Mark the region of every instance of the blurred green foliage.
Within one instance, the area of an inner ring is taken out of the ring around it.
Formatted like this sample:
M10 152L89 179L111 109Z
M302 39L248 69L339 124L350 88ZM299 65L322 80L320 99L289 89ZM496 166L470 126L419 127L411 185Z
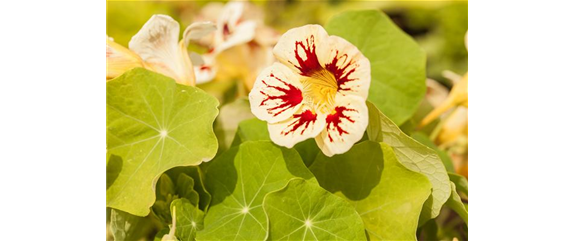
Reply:
M395 23L418 42L427 54L427 77L437 80L449 88L453 84L442 76L442 71L449 70L459 74L467 73L468 56L464 41L464 37L468 27L468 3L464 1L354 1L332 0L318 1L280 0L278 1L254 1L253 3L263 9L265 13L265 22L279 31L283 32L291 28L308 24L319 24L323 25L333 16L344 11L364 9L377 9L383 11L392 18ZM117 42L126 46L131 38L153 14L166 14L171 16L180 23L181 32L191 23L201 8L212 1L107 1L107 35L113 38Z

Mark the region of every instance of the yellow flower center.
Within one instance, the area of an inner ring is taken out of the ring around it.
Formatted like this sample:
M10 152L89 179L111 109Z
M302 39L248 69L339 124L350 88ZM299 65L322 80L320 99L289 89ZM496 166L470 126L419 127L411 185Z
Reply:
M334 103L335 96L338 90L338 86L337 81L332 73L323 68L318 70L311 73L309 77L304 77L301 81L303 85L303 90L304 100L308 105L313 106L315 110L323 113L327 113L331 111L333 107Z

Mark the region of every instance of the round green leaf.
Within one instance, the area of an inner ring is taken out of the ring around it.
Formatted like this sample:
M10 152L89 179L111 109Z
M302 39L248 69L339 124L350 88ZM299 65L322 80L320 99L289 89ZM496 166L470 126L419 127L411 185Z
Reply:
M265 198L263 206L269 219L269 240L366 240L363 223L360 217L351 205L340 198L326 191L316 184L298 178L290 181L284 189L268 194Z
M425 54L413 39L396 26L387 16L377 10L368 10L364 11L350 11L334 16L327 24L325 28L329 34L339 36L354 44L370 61L371 67L371 82L368 99L372 102L394 122L400 125L410 118L417 109L424 96L426 89L425 63L426 59Z
M212 201L204 221L205 229L198 233L197 240L264 240L267 234L267 219L261 206L265 195L270 192L277 190L285 186L289 180L295 177L301 177L316 182L312 174L306 167L296 151L277 146L268 141L247 141L236 147L232 148L214 160L207 169L205 182L207 189L212 195Z
M149 213L149 208L154 202L155 197L154 190L155 184L161 174L169 169L177 166L196 165L213 158L217 150L217 142L212 126L218 112L217 108L218 104L217 100L198 88L176 84L174 80L159 74L140 68L136 68L111 81L107 82L107 144L108 156L115 155L121 157L122 161L121 165L115 163L115 167L122 167L118 175L109 186L106 194L108 207L116 208L135 215L144 216Z
M342 197L351 203L360 215L371 240L416 240L416 234L419 216L423 206L431 191L431 184L424 175L409 170L399 163L391 147L383 143L378 143L370 141L365 141L356 145L349 151L341 155L337 155L330 158L321 154L317 158L311 168L321 186L331 192Z

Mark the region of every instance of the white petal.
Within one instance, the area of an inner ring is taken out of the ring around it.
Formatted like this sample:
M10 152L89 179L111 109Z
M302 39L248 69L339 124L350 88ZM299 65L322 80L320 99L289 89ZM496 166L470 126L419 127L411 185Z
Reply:
M206 54L202 56L198 55L193 55L192 60L193 62L193 59L198 57L202 60L201 61L197 60L194 61L194 68L196 79L196 84L201 84L206 83L214 79L215 76L217 72L217 68L214 62L214 56L211 54ZM195 61L197 61L197 64L195 64Z
M339 87L338 92L344 95L354 95L359 96L366 100L368 96L368 92L371 80L371 75L370 62L355 46L344 39L337 36L329 36L329 45L330 49L325 62L325 68L334 75Z
M344 96L339 94L336 98L336 106L334 110L330 115L326 116L326 128L322 131L320 135L315 138L318 146L326 156L331 156L347 152L353 145L355 143L361 139L368 124L368 110L364 99L363 98L351 95Z
M307 139L315 137L325 128L325 116L318 113L314 113L310 108L305 105L301 105L297 112L292 116L286 120L272 124L268 124L268 129L271 139L275 144L289 148L291 148L296 144Z
M211 33L216 30L216 27L214 23L205 21L207 22L197 22L193 23L186 28L183 34L184 45L187 46L191 40L195 42L198 41L203 37Z
M133 36L129 44L129 48L140 56L146 63L150 65L158 72L173 78L180 84L194 85L195 80L192 65L183 42L178 44L179 28L179 24L169 16L165 15L153 15L137 34Z
M230 2L225 5L217 22L217 29L214 46L216 52L221 52L234 46L246 43L252 40L255 36L256 22L251 20L247 20L243 18L245 3L243 2Z
M221 52L234 46L247 43L254 39L255 34L256 24L254 21L244 21L234 27L233 32L220 44L216 46L216 51Z
M298 73L305 76L311 76L312 73L323 68L324 61L321 57L327 57L328 50L328 33L319 25L307 25L300 27L291 29L281 36L276 46L274 47L273 52L276 58L283 63L291 68Z
M252 113L259 119L272 123L282 121L292 116L300 107L303 99L300 82L298 80L299 76L292 72L289 68L282 64L277 62L262 71L258 77L249 95L250 104Z

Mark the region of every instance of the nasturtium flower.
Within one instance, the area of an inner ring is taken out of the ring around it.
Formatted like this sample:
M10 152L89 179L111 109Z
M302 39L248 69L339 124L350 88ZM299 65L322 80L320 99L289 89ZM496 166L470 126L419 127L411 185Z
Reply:
M186 28L183 34L183 39L179 40L180 25L175 20L166 15L157 14L151 17L144 25L137 34L133 36L129 43L129 50L114 42L108 39L107 44L107 65L108 69L107 78L111 79L134 67L144 67L172 78L178 83L186 85L195 85L195 78L193 66L188 52L187 47L190 41L196 41L215 30L215 24L208 22L197 22L190 25Z
M297 143L310 138L314 138L318 146L326 156L331 156L349 151L352 145L361 139L368 123L368 113L366 101L371 80L370 71L370 62L356 47L344 39L337 36L329 36L325 30L319 25L308 25L292 29L286 32L279 40L273 51L278 62L263 70L258 77L249 95L251 110L256 117L267 122L271 140L276 144L290 148Z

